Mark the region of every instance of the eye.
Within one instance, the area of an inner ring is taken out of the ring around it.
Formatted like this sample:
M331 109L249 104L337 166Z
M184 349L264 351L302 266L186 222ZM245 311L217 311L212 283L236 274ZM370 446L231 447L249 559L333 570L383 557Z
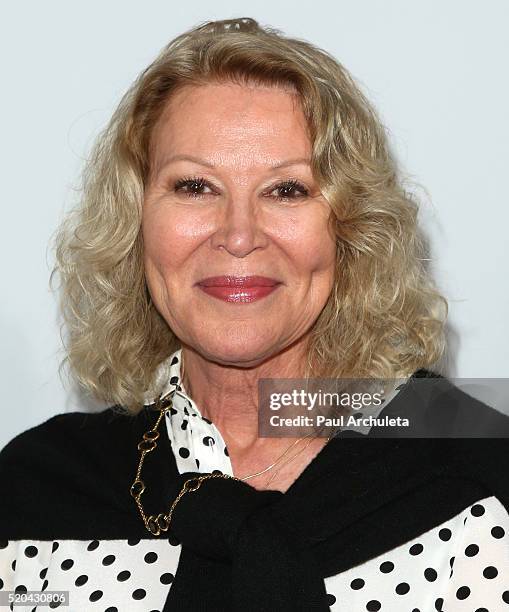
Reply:
M188 177L177 180L174 185L174 191L177 193L182 193L191 198L199 198L209 194L203 190L208 189L213 193L211 184L201 177Z
M294 200L307 197L309 193L305 186L295 179L290 179L277 184L269 193L273 193L275 191L280 193L275 196L270 196L279 201L290 200Z
M186 177L176 181L173 188L176 193L183 193L188 197L197 199L214 193L214 189L212 185L202 177ZM280 182L265 194L278 201L284 201L295 200L307 197L309 193L306 187L296 179L291 179ZM270 195L276 191L277 195Z

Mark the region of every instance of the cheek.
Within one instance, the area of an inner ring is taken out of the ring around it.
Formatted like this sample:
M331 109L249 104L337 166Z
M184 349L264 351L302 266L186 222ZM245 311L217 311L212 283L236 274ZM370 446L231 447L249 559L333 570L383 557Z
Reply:
M181 269L182 264L207 234L209 225L195 214L180 215L168 207L163 210L148 212L144 217L142 226L145 257L146 261L157 267L162 273L172 269Z
M313 214L296 215L279 226L278 238L285 245L298 272L311 274L320 272L333 273L336 256L336 246L335 241L328 230L327 221L328 217L320 212Z

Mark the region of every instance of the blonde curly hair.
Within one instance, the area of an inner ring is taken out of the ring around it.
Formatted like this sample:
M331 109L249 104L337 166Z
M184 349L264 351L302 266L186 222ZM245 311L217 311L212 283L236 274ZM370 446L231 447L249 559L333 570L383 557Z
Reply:
M57 272L61 280L60 305L67 336L62 367L67 364L74 379L94 398L117 405L134 415L142 408L146 394L154 386L158 368L181 344L153 304L145 280L141 226L143 198L149 170L149 144L151 132L170 96L184 85L226 82L291 87L297 91L308 123L312 144L312 171L331 209L331 222L337 238L337 258L334 288L311 332L307 363L308 376L356 378L398 378L436 363L444 352L447 302L435 287L425 265L425 245L417 225L418 202L404 187L389 147L386 131L379 118L347 70L331 55L306 41L287 37L276 29L260 26L254 19L246 18L202 23L172 40L137 78L122 98L110 121L97 138L83 172L80 203L65 216L54 238L56 261L51 277Z

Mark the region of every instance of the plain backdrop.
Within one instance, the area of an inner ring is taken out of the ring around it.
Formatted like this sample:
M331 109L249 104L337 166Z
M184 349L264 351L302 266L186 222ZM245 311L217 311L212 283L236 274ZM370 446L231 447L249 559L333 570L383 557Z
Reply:
M247 16L323 47L347 67L379 111L403 169L421 187L421 221L429 239L435 277L450 306L448 332L450 343L445 372L454 377L509 377L508 325L509 293L507 280L509 208L507 173L509 146L508 24L509 4L504 0L471 1L467 0L346 0L302 2L245 1L185 2L108 0L25 2L4 2L1 30L1 119L2 239L0 243L2 290L0 317L2 406L0 416L0 448L16 434L64 411L98 409L58 376L58 365L63 357L56 297L47 285L54 260L49 242L64 213L75 201L80 170L94 138L107 121L128 86L174 36L204 20Z

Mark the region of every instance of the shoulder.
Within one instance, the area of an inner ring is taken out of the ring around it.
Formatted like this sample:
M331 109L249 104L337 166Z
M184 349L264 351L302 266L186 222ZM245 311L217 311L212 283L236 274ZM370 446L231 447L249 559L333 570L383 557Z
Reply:
M70 451L67 456L74 455L81 457L83 449L89 449L96 452L101 443L107 442L109 447L112 451L116 449L126 441L126 436L135 436L146 427L150 426L153 421L153 417L150 411L146 409L135 415L131 415L119 406L112 406L101 411L93 413L87 412L80 412L60 413L33 427L24 431L13 438L0 452L0 469L12 458L30 457L34 455L36 450L44 448L51 453L57 453L65 449Z
M405 417L409 419L409 427L400 433L404 436L429 436L459 438L504 438L509 440L509 415L505 414L470 395L448 378L429 370L419 369L409 378L399 394L387 406L382 412L383 415Z
M80 523L85 525L97 517L132 512L129 490L139 457L137 444L154 419L153 412L146 409L134 416L128 414L116 405L96 413L75 412L59 414L17 435L0 451L0 480L8 493L0 508L0 539L48 539L56 537L77 537L76 527Z
M14 437L0 452L0 476L11 481L23 472L33 470L40 471L42 464L49 478L53 473L61 471L63 465L85 464L92 456L111 455L120 449L130 428L138 419L120 412L115 406L96 413L76 412L58 414Z

